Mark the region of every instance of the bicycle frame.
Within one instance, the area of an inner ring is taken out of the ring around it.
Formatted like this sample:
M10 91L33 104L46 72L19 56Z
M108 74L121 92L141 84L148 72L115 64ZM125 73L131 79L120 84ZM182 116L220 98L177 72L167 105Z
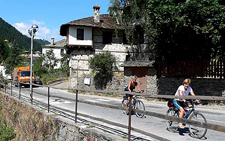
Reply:
M190 112L187 116L187 119L192 120L200 121L204 123L207 123L207 121L203 114L195 110L195 102L191 101L190 100L191 105L190 107L188 103L188 107L189 107L191 111ZM200 139L205 136L206 132L207 132L207 128L201 127L200 127L193 125L190 124L189 127L190 136ZM174 106L173 107L169 107L169 109L167 111L167 115L178 117L179 117L180 110L178 109ZM165 122L167 123L167 130L175 132L178 131L178 127L175 125L178 124L178 123L173 124L174 121L167 120L169 121Z

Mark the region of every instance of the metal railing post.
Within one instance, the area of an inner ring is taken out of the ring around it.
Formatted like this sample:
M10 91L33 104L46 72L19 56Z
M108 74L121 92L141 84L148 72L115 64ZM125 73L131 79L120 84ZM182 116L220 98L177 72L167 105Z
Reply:
M48 112L49 114L50 106L50 87L48 85Z
M77 107L78 103L77 105L78 101L78 90L76 90L76 97L75 110L75 123L77 123Z
M21 85L19 85L19 100L21 97Z
M12 95L12 80L11 82L11 97Z
M33 88L31 83L31 91L30 95L31 99L31 103L33 106Z
M6 82L5 84L5 95L6 93Z
M132 103L131 105L132 101L132 97L130 97L129 110L129 115L128 128L128 141L130 141L131 133L131 110L132 108L131 107Z

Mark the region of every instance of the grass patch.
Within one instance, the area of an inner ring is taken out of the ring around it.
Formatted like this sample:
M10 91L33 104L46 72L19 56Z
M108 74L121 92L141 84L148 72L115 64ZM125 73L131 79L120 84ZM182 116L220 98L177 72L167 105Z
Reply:
M46 86L47 82L58 80L57 79L59 78L56 76L54 77L43 77L42 80L43 84L45 84Z
M94 128L95 126L94 127L91 123L87 128Z
M123 139L129 139L125 136L122 136Z
M2 141L6 141L14 139L16 137L16 133L15 135L14 130L12 126L8 123L7 122L4 116L3 115L1 111L0 116L0 122L1 120L0 125L0 140Z

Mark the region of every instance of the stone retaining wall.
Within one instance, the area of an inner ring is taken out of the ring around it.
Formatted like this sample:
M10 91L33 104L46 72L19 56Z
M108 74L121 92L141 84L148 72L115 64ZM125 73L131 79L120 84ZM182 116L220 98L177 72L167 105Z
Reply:
M223 79L205 78L191 78L192 82L191 83L191 87L193 88L194 92L196 95L209 96L225 96L225 80ZM185 78L168 78L162 77L157 80L158 92L158 94L165 95L174 95L177 89L182 83Z
M154 75L150 75L148 76L147 77L147 83L146 94L155 95L174 95L177 89L182 83L185 78L170 78L164 77L158 78ZM225 96L225 81L224 79L204 78L191 78L192 81L191 86L193 89L196 95L209 96ZM123 91L124 89L128 84L131 79L130 77L126 76L121 77L115 76L114 76L112 80L112 81L107 84L106 90L110 90ZM94 81L94 76L92 75L87 75L79 77L78 84L78 88L96 90L95 88ZM88 78L92 79L90 85L85 85L84 82L84 78Z

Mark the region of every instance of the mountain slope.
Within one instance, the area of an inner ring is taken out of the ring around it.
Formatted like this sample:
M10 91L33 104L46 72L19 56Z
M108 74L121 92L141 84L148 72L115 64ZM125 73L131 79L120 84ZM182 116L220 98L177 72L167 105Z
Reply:
M30 50L31 39L25 35L24 35L20 32L14 27L8 23L6 22L0 17L0 34L1 38L3 38L9 40L9 42L13 44L14 45L16 45L23 49ZM41 51L42 49L41 45L49 44L51 42L45 41L47 40L38 39L34 39L34 44L33 44L34 46L33 47L34 51Z

